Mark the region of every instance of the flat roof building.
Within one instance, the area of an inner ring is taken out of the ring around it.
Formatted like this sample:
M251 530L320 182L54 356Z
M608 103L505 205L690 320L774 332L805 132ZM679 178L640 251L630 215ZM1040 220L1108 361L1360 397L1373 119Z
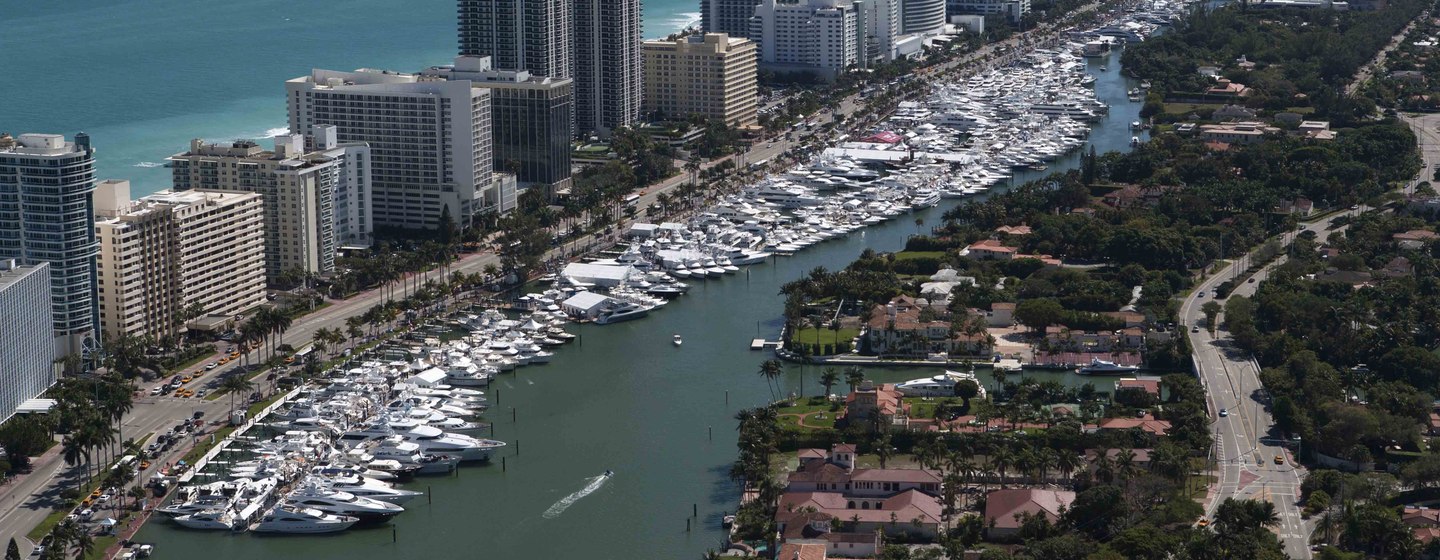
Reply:
M499 207L498 181L493 172L490 96L487 88L472 88L468 81L448 81L411 74L365 69L349 72L315 69L309 74L286 82L290 131L314 138L319 125L334 125L337 144L365 143L370 147L373 225L401 229L438 229L445 216L462 227L476 214Z
M0 259L0 335L0 382L0 423L8 420L25 401L39 396L56 382L55 366L56 350L51 303L52 298L48 263L42 262L35 265L21 265L14 259Z
M508 70L526 70L537 75L558 78L573 78L573 46L575 30L572 21L572 0L457 0L459 51L460 56L491 56L496 68Z
M705 33L722 33L735 37L745 37L749 30L749 20L754 14L755 7L759 4L761 0L701 0L700 4L701 20L701 27Z
M318 133L312 144L316 149L308 152L300 135L275 136L275 150L265 150L256 141L242 140L221 144L192 140L189 151L168 158L172 163L174 188L178 191L197 189L253 192L262 195L266 236L265 249L267 275L272 282L291 270L320 275L333 274L336 254L341 246L368 246L372 239L373 219L371 215L370 149L363 143L340 145L335 142L336 128L322 125L315 128Z
M96 229L101 242L99 267L102 328L112 339L127 335L157 338L177 335L186 320L206 315L235 316L265 303L264 216L262 194L236 191L163 191L131 201L128 181L103 181L95 193Z
M98 347L98 301L96 293L95 265L98 246L94 231L91 195L95 188L94 153L88 134L77 133L72 143L55 134L22 134L17 139L0 133L0 258L13 259L24 265L49 264L56 357L87 352Z
M779 72L810 72L828 80L833 80L846 70L858 63L862 53L859 12L854 2L847 0L807 0L797 3L781 3L776 0L763 0L751 21L750 38L759 44L759 66Z
M692 35L674 40L648 41L643 43L645 86L644 105L646 113L661 113L665 118L682 119L697 114L733 127L752 125L758 123L757 104L757 50L755 44L749 40L720 33L707 33L703 35Z
M452 65L432 67L422 72L424 76L452 80L468 80L474 88L488 89L491 103L493 150L493 165L496 170L515 174L521 186L539 185L554 190L568 188L572 175L571 140L574 136L574 81L567 78L548 77L521 70L499 70L494 68L488 56L459 56Z

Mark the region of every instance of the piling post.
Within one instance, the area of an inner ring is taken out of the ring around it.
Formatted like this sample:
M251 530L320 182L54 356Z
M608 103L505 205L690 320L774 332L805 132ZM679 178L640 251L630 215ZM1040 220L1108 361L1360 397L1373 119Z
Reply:
M520 453L520 440L517 438L515 442L515 448L517 457Z
M686 522L686 531L689 532L691 531L691 519L687 517Z
M427 485L427 490L426 494L427 498L427 504L433 503L433 490L432 486Z
M398 542L398 530L396 526L392 524L392 543Z
M728 407L728 400L729 402L728 395L728 390L725 390L725 403Z
M708 439L709 441L713 441L713 426L707 426L707 433Z
M517 415L515 407L511 407L512 413L512 423L516 423Z
M694 517L698 518L698 503L692 503L692 517Z
M507 471L506 460L506 458L502 456L502 473Z

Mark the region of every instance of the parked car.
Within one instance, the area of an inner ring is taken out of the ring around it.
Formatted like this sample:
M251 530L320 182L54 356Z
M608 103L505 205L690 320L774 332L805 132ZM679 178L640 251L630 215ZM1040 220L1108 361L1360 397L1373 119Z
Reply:
M1228 410L1226 409L1221 409L1218 414L1221 417L1228 417Z

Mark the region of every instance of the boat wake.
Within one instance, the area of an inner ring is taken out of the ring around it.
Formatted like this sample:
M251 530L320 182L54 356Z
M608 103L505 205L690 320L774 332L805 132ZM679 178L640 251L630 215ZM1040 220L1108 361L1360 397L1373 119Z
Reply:
M574 503L598 490L608 481L612 474L607 473L595 477L589 478L587 485L580 490L564 497L558 501L545 511L542 516L547 519L553 519L558 517Z
M166 164L159 162L140 161L142 162L135 163L133 167L148 168L157 168L162 167Z

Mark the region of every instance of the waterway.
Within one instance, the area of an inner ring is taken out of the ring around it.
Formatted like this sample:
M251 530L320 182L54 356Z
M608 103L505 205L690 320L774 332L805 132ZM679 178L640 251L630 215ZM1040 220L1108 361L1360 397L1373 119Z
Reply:
M247 560L270 557L307 559L406 558L588 559L693 558L722 540L721 515L735 507L739 489L725 475L735 455L734 412L769 401L769 391L756 366L770 355L747 350L751 338L778 336L782 303L777 287L815 267L842 268L867 247L883 251L900 250L906 238L939 223L943 211L961 201L945 200L941 205L716 281L694 283L692 291L646 319L613 325L572 327L581 340L559 350L552 363L501 376L490 388L495 437L509 442L504 465L463 468L455 478L420 479L409 487L427 492L431 498L416 500L388 527L353 531L329 537L272 537L184 531L162 521L148 525L135 540L158 543L155 559ZM1139 105L1125 99L1131 83L1119 73L1118 55L1090 61L1099 97L1111 105L1110 116L1097 125L1090 139L1102 151L1126 149L1133 134L1128 124L1138 118ZM786 391L818 392L818 368L790 365L784 380ZM870 377L888 383L933 373L923 368L870 369ZM1025 374L1077 385L1089 380L1071 374L1043 372ZM1053 172L1075 167L1078 153L1050 165ZM684 335L683 348L671 345L671 333ZM608 469L616 472L608 479L597 478ZM1037 172L1016 177L1018 181L1037 177ZM700 514L686 529L694 507Z

